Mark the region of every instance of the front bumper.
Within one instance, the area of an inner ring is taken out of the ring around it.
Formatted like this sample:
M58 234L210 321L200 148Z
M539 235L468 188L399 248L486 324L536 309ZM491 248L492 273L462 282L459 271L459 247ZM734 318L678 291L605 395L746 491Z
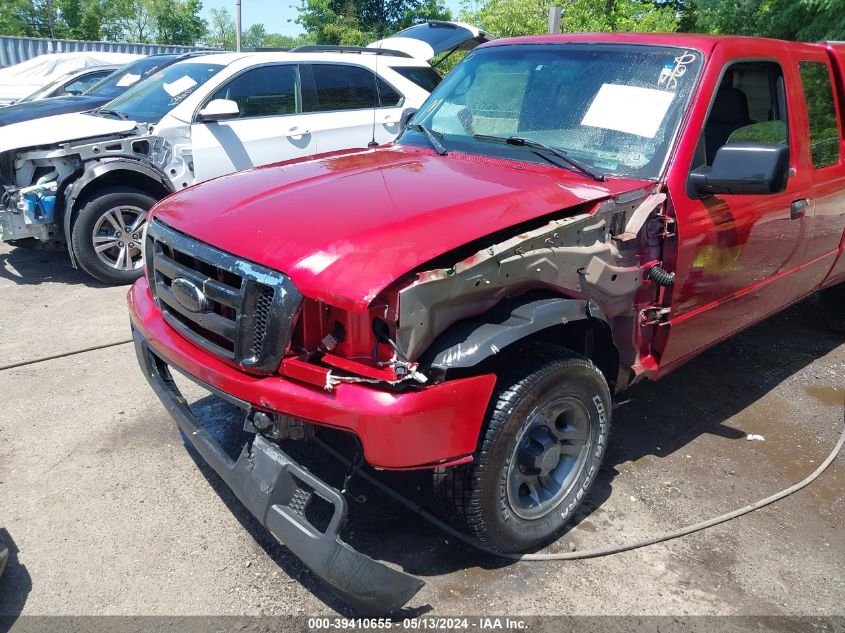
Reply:
M193 446L229 486L238 498L255 517L265 527L343 600L361 614L384 615L397 611L425 584L419 579L389 567L353 549L339 538L339 533L346 521L347 509L346 501L337 489L330 486L296 463L278 447L258 434L251 443L245 444L237 460L233 461L193 415L173 380L166 362L154 353L139 331L132 332L138 359L147 380ZM315 495L332 506L333 512L327 526L322 531L310 522L306 515L306 508ZM250 408L249 404L222 393L194 378L200 385L246 410Z
M278 376L253 376L213 355L184 338L167 324L151 296L146 280L142 278L131 287L128 296L132 323L159 357L183 371L222 392L249 403L257 409L267 410L350 432L358 436L367 464L384 469L408 469L454 462L475 452L481 426L495 382L495 376L490 374L448 381L416 391L394 393L359 384L339 384L331 391Z

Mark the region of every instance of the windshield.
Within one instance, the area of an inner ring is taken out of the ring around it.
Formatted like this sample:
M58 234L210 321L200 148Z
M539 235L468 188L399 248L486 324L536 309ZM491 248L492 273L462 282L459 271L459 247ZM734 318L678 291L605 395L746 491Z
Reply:
M200 86L222 69L223 65L197 62L182 62L164 68L148 79L135 85L120 96L103 106L103 110L120 113L129 119L146 123L157 123L170 111L196 90Z
M446 77L421 108L412 122L428 127L448 150L527 161L560 163L553 154L525 145L509 145L495 140L511 137L530 139L558 149L605 174L657 180L702 65L700 52L670 47L628 45L567 43L493 46L474 51ZM423 146L430 145L419 128L408 128L399 142Z
M112 99L120 95L137 82L147 77L161 67L170 63L178 56L151 56L129 63L101 80L84 93L91 96L106 97Z
M29 95L16 101L15 103L27 103L44 97L48 95L61 85L65 81L67 80L67 76L63 76L54 80L38 89Z

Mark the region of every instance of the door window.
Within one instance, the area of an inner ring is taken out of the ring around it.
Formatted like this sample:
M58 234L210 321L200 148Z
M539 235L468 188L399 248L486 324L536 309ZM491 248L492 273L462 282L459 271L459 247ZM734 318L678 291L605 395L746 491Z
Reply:
M237 103L240 110L239 118L249 118L293 114L301 111L300 84L298 65L270 65L253 69L240 74L216 92L211 99L228 99Z
M715 97L697 149L693 167L711 165L718 149L729 143L752 142L766 144L789 144L787 111L783 75L780 65L773 62L740 62L730 66L726 71Z
M314 64L313 72L317 96L317 110L324 111L350 110L376 107L378 100L374 73L370 70L361 67L348 65ZM379 87L390 89L383 81Z
M828 69L825 63L809 61L803 61L798 64L808 113L811 155L813 166L817 168L833 165L839 160L839 135L836 112Z
M95 72L79 78L72 82L66 85L60 94L67 94L76 95L81 94L93 86L106 76L110 75L114 71L108 70Z
M380 77L378 77L378 86L380 101L380 105L383 107L397 107L401 105L403 101L403 96L389 84Z

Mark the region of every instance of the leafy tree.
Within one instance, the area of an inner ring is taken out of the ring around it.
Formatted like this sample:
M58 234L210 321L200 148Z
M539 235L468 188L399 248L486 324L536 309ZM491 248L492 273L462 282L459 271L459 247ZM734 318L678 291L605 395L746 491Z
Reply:
M264 41L263 47L274 48L292 48L303 45L316 43L313 38L306 34L302 34L298 36L288 36L276 33L268 33Z
M227 50L234 50L236 41L236 27L233 19L227 8L211 8L206 36L203 43L208 46L217 47Z
M642 0L490 0L475 9L466 2L462 7L461 19L474 24L479 24L488 31L500 37L530 34L547 33L549 9L553 6L562 7L561 28L563 32L644 31L670 32L677 30L678 20L676 8Z
M144 43L152 43L156 41L156 17L158 10L158 6L154 0L112 0L105 4L106 10L102 28L104 39Z
M400 18L393 26L393 30L389 32L385 30L382 31L383 35L389 35L397 31L408 27L416 23L426 20L444 20L449 21L453 19L452 13L442 2L442 0L425 0L416 6L406 7Z
M55 4L58 15L56 34L59 37L83 40L97 40L101 38L101 29L103 17L103 8L98 0L56 0Z
M207 28L206 21L199 16L202 6L201 0L158 0L155 17L155 24L157 32L157 42L164 44L193 45L204 36Z
M694 3L695 29L709 33L754 35L793 40L816 41L823 39L845 39L845 0L698 0Z
M242 33L242 48L246 50L258 48L275 48L280 49L291 48L305 44L314 43L313 39L306 35L302 35L294 37L268 32L263 24L254 24ZM236 42L234 19L226 8L218 9L211 9L207 32L203 42L207 46L219 47L228 50L234 50Z
M316 42L322 44L335 44L364 45L376 39L387 36L421 19L451 19L451 14L441 0L304 0L297 21Z
M33 37L51 37L50 22L55 20L55 12L48 4L46 0L0 0L0 34Z

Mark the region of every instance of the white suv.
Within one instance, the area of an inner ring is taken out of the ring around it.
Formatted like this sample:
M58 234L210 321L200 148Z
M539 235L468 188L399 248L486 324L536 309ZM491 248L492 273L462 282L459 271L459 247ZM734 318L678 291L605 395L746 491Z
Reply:
M21 245L67 244L72 262L106 283L127 283L140 276L142 235L147 210L166 194L233 171L350 148L362 148L393 141L408 116L424 102L440 77L424 60L442 52L471 48L488 39L485 33L464 24L433 21L417 25L364 48L311 46L277 53L224 53L193 58L167 67L104 106L90 112L61 115L5 126L0 137L0 239Z

